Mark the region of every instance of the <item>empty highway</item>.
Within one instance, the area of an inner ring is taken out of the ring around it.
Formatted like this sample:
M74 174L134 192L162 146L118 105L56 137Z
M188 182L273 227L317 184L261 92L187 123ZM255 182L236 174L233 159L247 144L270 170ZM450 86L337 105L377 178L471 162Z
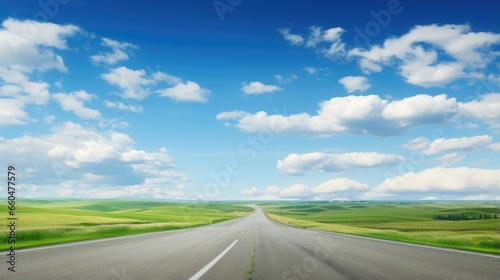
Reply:
M238 219L209 226L182 230L131 236L21 250L17 250L17 271L13 273L7 270L6 253L2 252L0 279L76 279L88 280L95 279L119 280L140 279L211 279L215 280L260 279L316 280L325 279L500 279L500 257L450 250L316 231L295 228L273 222L258 207L254 213Z

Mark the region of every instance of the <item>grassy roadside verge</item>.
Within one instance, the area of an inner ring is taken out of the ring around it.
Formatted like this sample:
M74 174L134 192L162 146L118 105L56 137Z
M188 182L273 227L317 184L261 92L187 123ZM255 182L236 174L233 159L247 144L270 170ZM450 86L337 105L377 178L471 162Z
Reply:
M435 212L439 213L471 209L479 209L497 211L496 206L447 204L441 205L384 205L380 204L366 205L352 203L333 207L333 205L309 203L311 204L287 204L279 206L270 204L263 205L267 216L275 221L297 227L336 232L340 233L427 245L495 254L500 254L500 232L499 228L500 220L443 221L433 220L431 214Z
M16 223L16 249L71 242L130 235L135 234L181 229L211 224L229 220L251 213L253 209L243 206L225 203L182 203L147 201L93 200L21 200L18 204L16 215L18 219ZM4 226L0 231L0 240L8 240L10 232ZM6 250L12 245L2 241L0 245L0 251ZM0 213L0 219L6 221L7 213Z

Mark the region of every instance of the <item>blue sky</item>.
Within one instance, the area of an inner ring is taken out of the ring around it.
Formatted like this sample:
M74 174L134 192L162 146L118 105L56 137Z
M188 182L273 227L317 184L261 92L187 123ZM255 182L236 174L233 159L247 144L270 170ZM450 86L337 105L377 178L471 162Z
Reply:
M0 155L2 166L15 165L18 172L19 196L144 199L182 199L211 200L246 199L354 200L367 199L443 199L500 200L500 70L499 3L486 0L481 6L472 1L460 1L451 5L445 2L397 0L381 1L193 1L121 1L119 5L111 1L3 1L0 5Z

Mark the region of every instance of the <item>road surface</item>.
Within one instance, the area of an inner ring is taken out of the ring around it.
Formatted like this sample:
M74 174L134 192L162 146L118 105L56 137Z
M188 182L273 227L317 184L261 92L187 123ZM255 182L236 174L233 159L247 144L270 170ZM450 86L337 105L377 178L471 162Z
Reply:
M204 227L116 238L22 250L16 251L17 261L15 274L7 270L6 253L2 251L0 279L37 279L127 280L134 279L211 279L215 280L262 279L314 280L331 279L500 279L500 257L443 249L295 228L273 222L264 215L258 207L253 214L234 220Z

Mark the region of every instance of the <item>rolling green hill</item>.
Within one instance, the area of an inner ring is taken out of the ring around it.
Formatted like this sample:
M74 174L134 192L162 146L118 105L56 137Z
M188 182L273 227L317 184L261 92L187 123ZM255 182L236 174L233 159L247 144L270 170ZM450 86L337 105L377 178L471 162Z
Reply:
M186 228L220 222L236 218L250 213L253 209L239 205L223 203L183 203L152 201L95 200L59 199L26 199L18 201L16 212L16 248L24 248L52 244L142 233ZM9 233L4 226L0 231L0 240L7 240ZM11 246L3 241L0 246L0 250L6 250ZM0 219L6 221L8 211L2 211L0 215ZM2 208L7 209L6 203L2 203Z
M500 216L498 203L397 203L349 202L334 202L330 203L310 202L289 202L285 203L264 203L260 204L265 210L269 217L279 222L299 227L331 231L414 243L500 254L500 218L494 219L495 215ZM477 218L473 220L437 220L433 218L439 215L463 215ZM486 213L492 219L479 219L480 215L484 217Z

